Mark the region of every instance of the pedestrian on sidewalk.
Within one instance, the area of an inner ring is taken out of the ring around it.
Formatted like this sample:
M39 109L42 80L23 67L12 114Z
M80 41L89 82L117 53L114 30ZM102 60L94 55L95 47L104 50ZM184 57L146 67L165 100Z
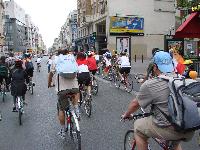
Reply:
M50 71L50 70L52 63L53 59L52 61L52 56L50 56L48 62L47 60L48 70L48 74Z

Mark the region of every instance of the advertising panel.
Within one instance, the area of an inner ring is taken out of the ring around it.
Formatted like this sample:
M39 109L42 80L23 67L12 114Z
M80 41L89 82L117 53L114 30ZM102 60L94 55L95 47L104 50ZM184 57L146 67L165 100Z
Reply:
M114 17L114 16L110 18L110 34L121 34L126 33L138 35L144 35L144 18L136 17Z

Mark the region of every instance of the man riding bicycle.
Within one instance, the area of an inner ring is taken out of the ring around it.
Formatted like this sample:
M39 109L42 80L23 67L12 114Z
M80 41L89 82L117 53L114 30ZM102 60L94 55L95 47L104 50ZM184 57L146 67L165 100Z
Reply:
M138 150L147 150L148 144L148 138L154 137L155 138L171 141L175 141L175 150L181 150L180 142L179 141L183 139L187 141L193 138L194 132L179 132L175 131L173 125L169 122L167 120L160 110L162 110L165 114L169 115L168 108L168 97L170 93L170 88L169 90L168 82L163 80L158 77L160 75L168 75L172 76L176 75L172 73L174 69L171 57L169 53L162 51L156 52L153 58L153 72L157 77L145 81L141 86L139 92L134 100L130 103L127 112L121 117L124 119L129 118L131 114L137 111L139 107L146 108L147 106L151 106L151 111L153 115L151 116L136 120L134 124L134 134Z
M6 61L5 63L6 57L5 56L1 56L0 61L0 84L2 84L4 79L5 79L6 87L7 91L9 91L9 85L10 81L9 78L10 80L9 75L9 71L10 73L8 66L7 68Z
M75 67L74 66L78 68L78 66L75 59L73 54L67 50L66 49L64 50L59 50L58 52L58 56L56 56L52 63L51 70L55 75L55 88L58 93L58 110L59 108L58 117L60 122L61 128L58 134L59 134L62 139L65 138L65 109L69 106L69 102L67 98L67 95L71 95L72 97L72 103L75 109L76 114L78 118L80 117L79 106L78 108L79 93L79 89L78 82L76 77L76 73L75 71L75 76L68 77L61 74L60 70L64 69L62 68L67 68L71 73L71 69ZM48 76L51 77L52 79L52 76Z

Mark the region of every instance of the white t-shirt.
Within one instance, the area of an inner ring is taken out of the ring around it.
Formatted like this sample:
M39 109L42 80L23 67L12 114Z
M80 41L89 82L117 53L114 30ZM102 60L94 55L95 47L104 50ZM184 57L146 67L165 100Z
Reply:
M53 61L54 60L50 59L48 61L48 65L51 65Z
M87 65L83 64L81 65L79 65L78 68L78 72L81 73L85 72L89 72L89 69Z
M105 58L106 67L111 66L111 59L107 59L105 56L104 60Z
M119 58L119 63L121 68L124 67L131 67L129 60L130 59L126 56L122 56L120 57Z
M37 63L41 63L41 58L37 58L37 62L36 60Z

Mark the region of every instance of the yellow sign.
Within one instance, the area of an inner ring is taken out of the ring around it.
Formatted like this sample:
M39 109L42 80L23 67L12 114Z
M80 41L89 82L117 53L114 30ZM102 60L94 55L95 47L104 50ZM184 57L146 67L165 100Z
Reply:
M200 11L200 4L199 4L196 6L192 7L192 12L196 12Z
M144 18L136 17L116 17L114 16L110 18L110 33L144 33Z

